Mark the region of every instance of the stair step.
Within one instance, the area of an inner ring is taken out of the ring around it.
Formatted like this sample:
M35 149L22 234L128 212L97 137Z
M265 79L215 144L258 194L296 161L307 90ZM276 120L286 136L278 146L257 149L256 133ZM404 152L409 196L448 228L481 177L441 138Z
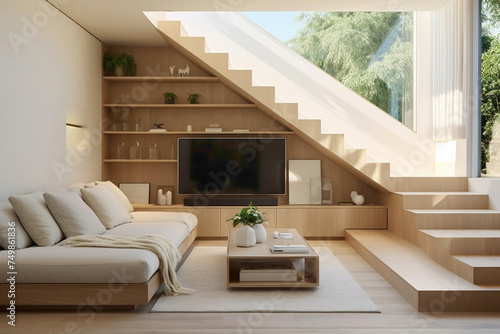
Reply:
M414 219L415 223L417 229L500 229L500 211L481 209L407 209L406 211L410 214L410 218Z
M422 249L406 240L388 231L360 230L345 230L346 241L382 276L413 306L420 312L473 312L500 311L500 285L492 286L478 286L444 268L429 257Z
M487 194L483 194L466 192L400 192L396 193L403 196L403 208L408 209L489 209L489 197Z
M348 162L353 166L359 169L367 163L367 160L366 149L345 149L345 154L344 159Z
M475 284L482 285L500 285L500 256L486 256L464 255L453 256L457 266L465 273L461 276L466 278Z
M451 192L468 192L468 178L464 177L392 177L392 190L395 192L438 192L442 191Z
M431 257L444 265L441 259L447 261L446 256L449 255L500 255L500 230L491 230L481 229L477 230L469 229L462 229L450 230L452 229L438 230L434 229L432 230L419 230L421 237L419 242L422 249Z

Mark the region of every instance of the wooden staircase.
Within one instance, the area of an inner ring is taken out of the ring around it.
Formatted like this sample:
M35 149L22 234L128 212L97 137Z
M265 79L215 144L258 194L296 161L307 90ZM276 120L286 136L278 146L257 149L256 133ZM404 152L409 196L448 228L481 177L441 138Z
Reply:
M372 264L419 311L500 311L500 212L489 209L489 195L468 192L467 178L403 178L394 180L397 191L385 197L386 204L390 206L389 219L389 231L346 231L346 240Z
M166 42L191 61L219 78L222 83L256 105L260 110L291 129L302 139L360 180L381 193L381 202L389 208L389 231L368 231L356 230L346 231L346 240L419 311L500 311L500 213L489 209L488 195L468 193L468 179L457 177L449 178L413 177L391 178L389 163L367 162L365 149L344 149L344 134L322 134L320 120L299 119L297 103L276 103L274 87L260 87L252 85L252 71L229 69L228 55L223 53L206 53L204 37L186 37L181 34L181 23L176 21L158 22L158 30Z
M375 189L382 192L388 192L391 187L390 168L389 163L371 162L366 162L366 151L362 149L346 150L344 146L344 134L321 134L321 120L299 119L298 114L298 105L294 103L276 103L275 98L275 87L252 86L252 70L239 70L229 69L228 55L224 53L209 53L205 51L205 37L186 37L181 34L182 27L180 21L158 21L157 29L168 44L174 47L177 51L197 65L209 71L220 79L220 82L257 105L259 109L279 122L284 124L291 129L303 140L317 149L343 168L363 182Z

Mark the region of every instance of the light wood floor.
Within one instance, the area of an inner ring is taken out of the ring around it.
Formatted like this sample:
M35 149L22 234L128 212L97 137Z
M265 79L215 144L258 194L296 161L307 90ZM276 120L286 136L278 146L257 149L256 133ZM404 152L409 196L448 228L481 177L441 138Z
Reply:
M359 333L500 333L500 313L463 313L423 314L417 312L344 241L333 240L331 241L311 241L311 246L326 246L335 254L381 310L381 314L359 314L337 313L313 314L249 314L243 313L231 314L227 313L185 314L149 313L149 309L153 306L155 297L150 304L131 311L110 311L80 314L75 311L51 311L39 312L17 311L16 328L7 325L7 319L3 312L0 322L0 333L51 333L55 334L66 333L118 333L122 334L133 333L215 333L219 334L234 333ZM226 241L198 241L197 245L214 246L226 245Z

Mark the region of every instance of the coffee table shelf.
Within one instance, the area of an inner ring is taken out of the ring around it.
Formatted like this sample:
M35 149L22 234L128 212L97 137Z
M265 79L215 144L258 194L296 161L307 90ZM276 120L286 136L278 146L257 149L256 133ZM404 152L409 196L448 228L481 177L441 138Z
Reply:
M236 229L231 229L228 240L227 265L227 286L234 288L285 287L299 288L319 286L319 257L315 251L299 233L294 229L268 229L266 241L249 248L236 246L234 242ZM274 263L278 264L284 262L293 262L298 271L297 281L240 281L240 271L242 266L258 263L268 264L270 267ZM285 245L288 244L304 244L310 253L296 254L275 254L270 251L272 245ZM293 233L293 239L273 239L273 231Z

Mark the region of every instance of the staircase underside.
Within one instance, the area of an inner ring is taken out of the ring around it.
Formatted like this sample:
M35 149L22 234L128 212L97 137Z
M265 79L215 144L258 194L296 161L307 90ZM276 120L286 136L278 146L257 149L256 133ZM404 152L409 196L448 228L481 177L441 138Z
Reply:
M419 247L388 231L377 231L349 230L346 233L346 241L414 307L421 312L500 312L500 285L476 285L446 269L433 260Z

